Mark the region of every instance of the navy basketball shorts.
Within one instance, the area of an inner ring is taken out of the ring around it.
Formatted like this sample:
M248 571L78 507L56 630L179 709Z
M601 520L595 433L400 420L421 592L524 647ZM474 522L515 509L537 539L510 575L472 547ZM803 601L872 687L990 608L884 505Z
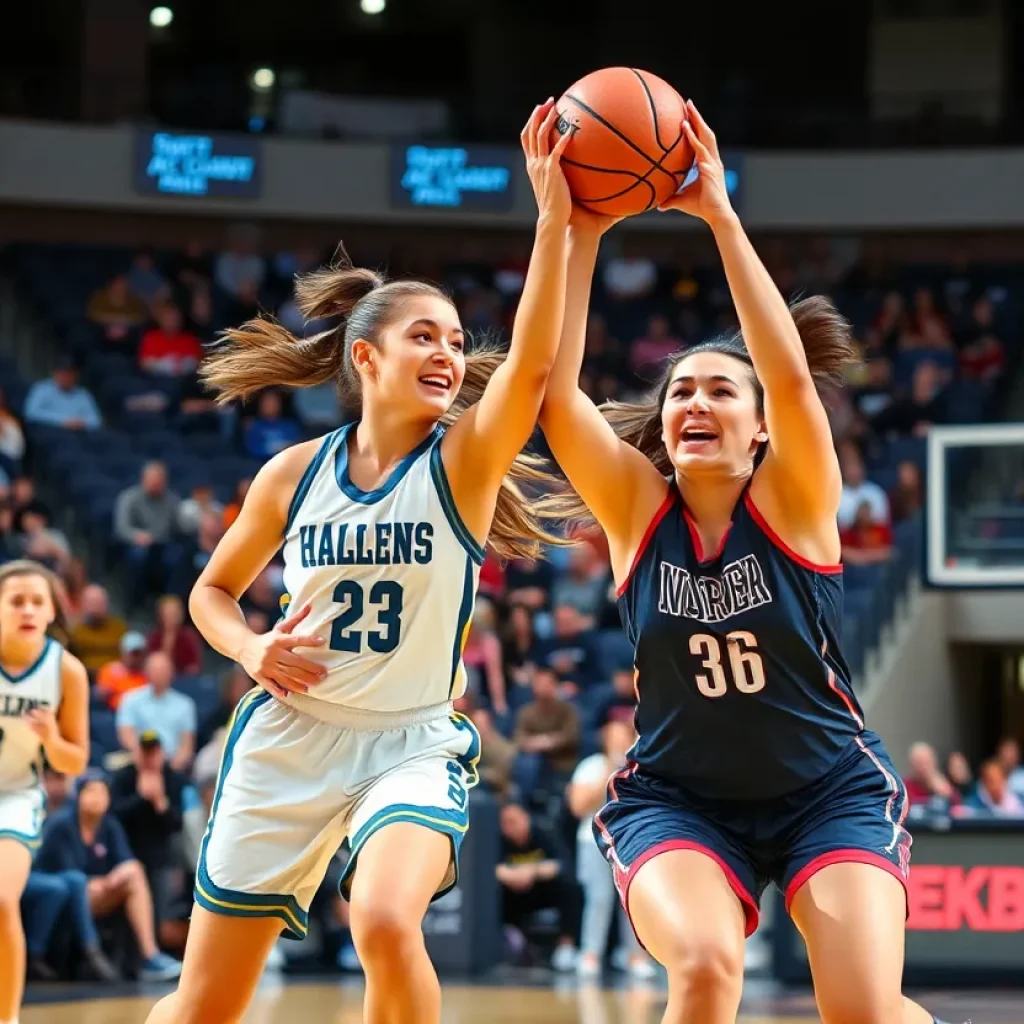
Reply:
M775 882L784 893L787 912L796 893L814 873L832 864L854 862L874 865L898 877L906 890L912 838L903 825L908 807L907 793L878 736L867 731L853 741L827 776L782 797L757 801L713 800L701 797L629 764L609 781L609 801L594 818L595 839L612 868L618 893L628 914L629 886L642 865L660 854L674 849L701 852L719 865L744 908L747 936L757 929L761 896L769 882Z

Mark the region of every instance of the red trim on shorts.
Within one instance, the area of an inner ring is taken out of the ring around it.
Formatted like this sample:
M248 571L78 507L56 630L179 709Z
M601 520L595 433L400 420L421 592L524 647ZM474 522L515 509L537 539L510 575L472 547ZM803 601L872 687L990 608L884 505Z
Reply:
M792 560L806 569L823 574L841 574L843 570L843 564L823 564L815 563L798 554L787 544L781 538L767 522L753 501L748 490L744 497L745 505L757 524L771 542Z
M842 849L828 852L812 860L796 874L785 890L785 909L789 913L792 902L800 888L814 875L824 868L837 864L848 863L861 863L877 867L889 873L899 880L908 896L908 917L909 915L909 899L907 879L898 866L880 854L868 851L855 849Z
M756 931L759 921L759 908L756 900L747 890L730 866L714 851L708 847L695 842L683 840L668 840L653 847L643 853L629 866L625 878L620 884L619 891L623 906L632 926L632 920L629 910L628 900L629 888L640 868L649 861L662 854L673 851L690 851L700 853L714 861L722 870L732 890L742 904L745 921L745 936L748 937Z
M675 501L675 490L673 486L668 492L663 502L655 514L647 528L633 557L628 573L622 584L616 589L616 598L621 597L625 592L640 560L656 529Z

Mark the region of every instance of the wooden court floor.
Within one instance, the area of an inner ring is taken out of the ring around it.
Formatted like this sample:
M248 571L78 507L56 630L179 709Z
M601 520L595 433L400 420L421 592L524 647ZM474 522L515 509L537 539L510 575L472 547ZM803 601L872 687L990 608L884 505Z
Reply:
M442 1024L658 1024L665 1006L663 990L645 988L610 990L567 983L559 987L445 986ZM296 1024L299 1020L315 1024L361 1024L362 989L358 983L330 981L263 984L245 1024ZM58 989L32 992L33 1005L26 1006L20 1018L21 1024L143 1024L159 994L144 996L127 992L116 998L95 998L88 988L72 990L67 1000ZM1022 1024L1024 1020L1024 992L1000 993L959 992L951 994L931 993L918 996L929 1009L958 1024L969 1017L974 1024ZM812 1024L818 1020L809 994L755 992L746 998L737 1024Z

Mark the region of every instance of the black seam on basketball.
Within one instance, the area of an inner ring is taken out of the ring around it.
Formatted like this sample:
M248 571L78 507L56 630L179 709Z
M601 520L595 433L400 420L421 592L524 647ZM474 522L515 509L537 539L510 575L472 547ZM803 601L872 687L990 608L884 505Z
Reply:
M660 137L660 128L657 110L651 91L642 75L634 68L629 69L639 81L647 97L649 103L654 129L655 141L665 155L668 151Z
M684 138L681 128L679 137L669 150L663 153L659 160L653 159L637 145L594 110L571 94L565 93L566 97L610 131L637 153L645 157L651 165L650 170L643 176L643 181L655 170L660 170L672 179L677 188L688 172L689 168L683 173L676 173L664 167L663 163L672 153ZM618 173L636 173L620 171Z
M654 165L642 176L628 170L620 170L596 167L567 159L563 155L562 164L568 164L597 173L616 174L636 178L633 182L625 188L616 193L598 198L577 198L576 201L582 203L592 203L605 202L621 197L640 184L646 184L651 188L653 199L646 209L650 209L656 199L657 193L649 181L650 176L656 168Z
M597 112L568 92L565 96L610 131L637 153L654 165L658 165L658 160L650 156L613 125Z
M640 179L621 192L614 195L605 197L598 199L575 199L576 202L586 207L594 207L621 197L636 188L642 185L646 186L650 190L651 196L650 200L641 212L646 212L652 209L655 205L657 201L657 194L653 186L647 179ZM603 212L598 209L593 212Z

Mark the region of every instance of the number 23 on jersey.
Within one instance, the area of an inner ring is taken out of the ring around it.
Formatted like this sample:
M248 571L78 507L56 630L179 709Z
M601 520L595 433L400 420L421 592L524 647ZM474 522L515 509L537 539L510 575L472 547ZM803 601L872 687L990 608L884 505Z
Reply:
M700 693L709 698L723 697L728 691L730 680L736 691L745 694L755 694L765 688L765 678L763 660L757 649L756 637L748 631L733 631L725 635L725 652L720 638L710 634L693 634L689 643L690 654L701 659L702 667L708 671L695 674L695 683Z

